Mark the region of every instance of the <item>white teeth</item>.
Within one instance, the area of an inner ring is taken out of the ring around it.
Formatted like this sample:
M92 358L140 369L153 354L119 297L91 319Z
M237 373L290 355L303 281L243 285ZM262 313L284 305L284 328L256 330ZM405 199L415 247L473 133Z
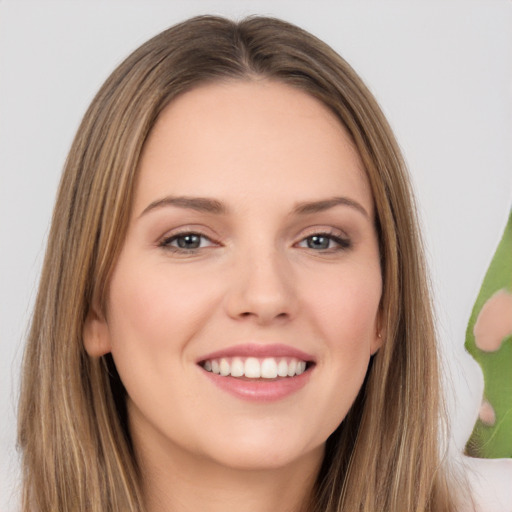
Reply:
M274 379L278 377L291 377L301 375L306 369L306 362L292 358L277 358L269 357L261 359L251 357L244 359L238 356L233 358L224 358L208 360L204 361L203 366L205 370L221 376L244 377L255 379L263 378L266 379Z
M296 375L300 375L304 372L306 367L306 363L302 361L297 364Z
M295 360L291 360L288 365L288 376L294 376L296 373L297 365L297 361Z
M225 359L221 359L220 362L220 375L225 376L230 375L230 367L229 362Z
M261 367L259 362L258 359L250 357L246 360L244 369L244 373L246 377L251 378L260 378L261 376Z
M287 360L281 359L278 364L277 369L277 375L281 377L287 377L288 375L288 365L286 361Z
M236 377L240 377L244 375L244 363L241 358L235 358L232 360L231 367L231 376Z
M269 379L276 378L278 374L276 361L272 358L265 358L261 365L261 377Z

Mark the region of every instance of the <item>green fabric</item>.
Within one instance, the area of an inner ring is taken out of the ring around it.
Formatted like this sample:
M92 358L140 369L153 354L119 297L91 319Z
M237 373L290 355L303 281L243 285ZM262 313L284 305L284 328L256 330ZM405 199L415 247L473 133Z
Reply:
M512 321L512 210L505 231L483 281L467 327L465 347L482 368L484 379L484 403L470 439L466 446L466 453L471 456L485 458L512 458L512 331L508 330ZM491 332L497 330L507 334L493 345L483 343L481 339L490 340L482 334L482 324ZM480 321L475 336L475 324ZM482 316L486 316L487 322L482 321ZM480 315L485 305L484 315Z

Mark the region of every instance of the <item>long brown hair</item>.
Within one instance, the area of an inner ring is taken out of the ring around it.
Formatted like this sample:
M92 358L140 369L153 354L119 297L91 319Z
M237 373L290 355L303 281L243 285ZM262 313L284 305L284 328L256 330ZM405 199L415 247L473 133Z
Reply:
M60 186L24 362L19 418L19 443L23 458L23 511L137 512L144 509L138 468L132 450L126 419L124 392L111 357L91 358L85 352L82 339L83 323L94 300L103 307L110 276L125 237L141 150L160 112L178 95L198 85L221 80L265 78L297 87L329 106L347 129L363 160L374 197L384 286L382 300L384 345L371 361L366 380L349 414L327 441L325 460L319 474L311 512L454 511L439 450L440 388L435 336L424 261L410 185L397 143L376 101L350 66L326 44L299 28L274 18L250 17L238 23L218 17L203 16L191 19L160 33L129 56L108 78L86 113L71 148Z

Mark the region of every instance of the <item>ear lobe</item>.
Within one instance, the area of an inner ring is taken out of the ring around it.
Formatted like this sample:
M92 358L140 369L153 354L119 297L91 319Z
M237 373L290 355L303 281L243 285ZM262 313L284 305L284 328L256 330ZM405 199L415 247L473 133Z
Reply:
M386 337L386 328L383 326L382 313L381 309L378 314L376 325L376 330L374 339L372 341L370 349L371 355L374 355L382 346Z
M381 313L379 313L379 317L377 323L375 337L372 341L371 345L370 350L371 355L375 354L384 343L384 341L386 338L386 328L382 326L382 321L381 316L380 318Z
M100 357L110 352L111 350L110 334L107 322L103 314L99 312L96 308L92 307L87 315L83 329L83 341L86 352L92 357Z
M371 345L370 350L371 355L373 355L380 349L384 342L384 335L382 331L378 331L375 336L375 337L372 341Z

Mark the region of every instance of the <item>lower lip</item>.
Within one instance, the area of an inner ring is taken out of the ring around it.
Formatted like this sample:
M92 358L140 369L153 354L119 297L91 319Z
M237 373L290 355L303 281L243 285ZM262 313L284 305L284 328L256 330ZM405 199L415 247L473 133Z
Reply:
M210 379L216 386L236 397L244 400L258 402L268 402L281 400L297 392L306 385L314 368L310 368L299 376L270 379L253 379L255 380L237 378L229 376L221 376L201 369L206 377Z

